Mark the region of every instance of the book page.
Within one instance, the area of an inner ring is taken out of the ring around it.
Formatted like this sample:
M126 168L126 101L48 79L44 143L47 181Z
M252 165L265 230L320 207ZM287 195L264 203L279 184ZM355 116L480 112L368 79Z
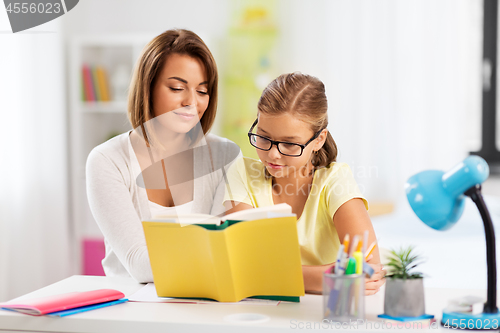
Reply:
M219 217L206 214L181 214L179 215L156 215L149 221L158 222L163 222L180 223L181 225L198 224L209 224L220 225L221 221Z
M281 204L239 211L222 217L222 218L206 214L190 214L168 215L156 215L149 221L156 222L163 222L180 223L181 225L200 224L208 224L219 225L227 220L242 221L256 220L259 219L280 217L293 216L291 208L288 204L284 203Z
M246 298L238 302L220 302L203 299L192 299L180 298L162 297L158 297L156 291L154 283L149 283L135 293L128 297L129 301L136 302L143 302L166 303L185 303L208 304L216 303L219 304L239 304L264 305L270 305L277 306L281 301L258 299Z
M292 212L291 206L285 203L280 204L276 205L257 208L239 211L225 216L222 219L222 221L231 220L237 220L244 221L261 219L279 217L289 216L293 215Z

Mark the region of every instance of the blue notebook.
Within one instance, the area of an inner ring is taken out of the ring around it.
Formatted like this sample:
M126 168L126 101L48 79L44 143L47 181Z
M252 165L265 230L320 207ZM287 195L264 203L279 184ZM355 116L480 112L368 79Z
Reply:
M434 315L425 314L421 316L415 317L393 317L385 314L381 314L377 316L380 318L404 322L417 321L429 319L433 319L434 317Z
M128 301L128 299L124 298L113 301L95 304L90 305L71 309L60 311L50 313L46 314L49 316L53 316L62 317L74 314L88 311L105 307L117 304L123 303Z

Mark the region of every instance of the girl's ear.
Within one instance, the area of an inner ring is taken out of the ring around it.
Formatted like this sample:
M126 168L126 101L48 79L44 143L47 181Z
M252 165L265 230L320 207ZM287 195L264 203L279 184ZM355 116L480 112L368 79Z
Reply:
M327 129L323 129L319 135L314 141L314 143L313 150L316 151L320 150L324 144L327 138L328 131Z

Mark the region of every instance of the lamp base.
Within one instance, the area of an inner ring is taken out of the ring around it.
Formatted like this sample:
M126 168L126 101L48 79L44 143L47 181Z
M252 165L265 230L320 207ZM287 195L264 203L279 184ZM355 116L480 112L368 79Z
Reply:
M451 312L444 310L442 319L441 323L445 328L464 329L489 330L496 329L500 328L500 312L494 313L482 313L474 315L466 313L456 312Z

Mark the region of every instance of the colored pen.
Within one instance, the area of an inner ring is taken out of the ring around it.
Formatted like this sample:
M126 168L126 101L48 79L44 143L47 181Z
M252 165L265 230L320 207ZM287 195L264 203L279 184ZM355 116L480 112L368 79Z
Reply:
M363 282L364 284L364 279L362 279L356 278L351 285L352 288L354 288L354 302L351 301L351 306L353 306L353 308L351 308L351 313L357 316L359 309L360 290L360 286Z
M349 243L350 241L349 234L346 234L343 241L344 250L347 254L349 250Z
M363 245L363 243L361 240L358 244L358 245L355 252L353 253L353 257L356 263L356 268L355 270L356 274L360 274L359 275L363 273L363 254L361 250Z
M355 273L356 271L356 262L354 258L349 258L347 266L345 270L345 275L350 275Z
M341 312L344 313L350 313L351 311L352 301L354 296L353 293L353 284L354 280L347 279L342 282L344 282L344 286L343 290L345 291L346 297L342 302L343 307L342 308ZM355 273L356 269L356 263L354 258L349 258L349 261L346 270L345 275L350 275Z
M356 249L359 241L359 237L358 235L354 235L353 240L352 240L349 252L349 257L352 257L353 253Z
M359 243L356 250L353 255L356 261L356 274L362 276L365 271L365 264L371 269L369 265L365 263L365 258L364 254L366 251L366 247L368 240L368 229L364 233L363 241ZM354 296L354 300L353 316L357 316L359 309L359 288L360 288L359 284L364 282L364 279L360 280L356 279L354 282L354 286L355 292ZM373 273L369 274L370 276Z
M342 257L341 258L341 263L339 267L339 275L343 275L345 273L345 269L347 264L348 258L348 254L350 239L349 234L347 234L344 236L343 245L343 253L341 253Z
M374 272L374 270L368 263L364 262L363 265L363 272L365 275L365 277L371 278Z
M342 258L344 251L344 246L345 245L341 244L338 251L336 261L336 266L335 264L334 271L335 275L341 275L341 264Z
M334 312L336 308L339 301L340 289L340 282L342 281L337 281L337 282L331 290L329 296L328 302L327 305L328 309L332 312Z
M377 244L376 245L376 241L374 241L368 248L364 253L365 253L365 260L367 260L367 258L371 255L375 248Z
M342 254L342 259L340 267L340 275L344 275L345 274L345 270L348 263L348 259L349 259L346 253L344 251Z
M345 266L347 255L346 251L346 247L348 247L349 241L349 236L350 235L346 234L343 241L343 244L340 245L337 255L336 264L334 268L335 275L339 276L344 274L345 270ZM338 306L342 280L335 280L333 287L329 282L329 286L331 289L328 301L328 307L330 311L334 312L338 310Z

